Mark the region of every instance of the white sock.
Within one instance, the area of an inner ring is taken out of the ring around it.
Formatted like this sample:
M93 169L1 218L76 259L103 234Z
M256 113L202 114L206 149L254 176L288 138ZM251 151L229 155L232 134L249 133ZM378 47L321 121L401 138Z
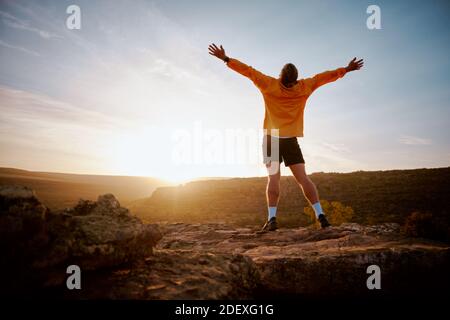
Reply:
M277 207L275 206L269 206L268 209L268 220L269 220L274 217L276 217Z
M311 206L313 207L316 217L317 218L320 216L318 215L324 214L322 210L322 208L320 202L317 202Z

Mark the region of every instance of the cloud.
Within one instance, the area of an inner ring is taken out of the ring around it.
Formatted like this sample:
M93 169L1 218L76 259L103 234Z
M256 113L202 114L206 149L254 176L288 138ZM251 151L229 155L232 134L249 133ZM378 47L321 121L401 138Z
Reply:
M204 82L200 76L196 75L192 72L186 68L177 65L174 61L170 61L166 59L161 58L157 58L153 63L153 65L149 68L147 70L148 73L160 75L170 78L174 80L184 80L195 81L198 83Z
M62 37L58 35L45 30L42 30L32 26L30 26L28 22L18 18L14 16L7 12L1 11L0 12L0 17L4 24L12 28L22 30L28 31L36 34L45 39L58 38L62 38Z
M322 145L327 148L335 152L340 153L349 153L350 151L350 149L346 146L344 144L334 143L323 142Z
M1 40L0 41L0 46L1 46L12 49L17 50L18 50L27 54L39 57L40 56L42 55L37 52L23 47L22 47L9 44Z
M432 141L429 139L412 136L406 135L402 135L398 140L400 143L408 145L428 145L432 144Z
M342 144L325 142L315 139L306 139L301 142L301 147L304 152L306 162L308 167L312 172L317 171L328 171L332 168L337 171L346 172L353 171L360 168L364 168L364 164L356 160L348 147Z
M120 132L127 131L130 124L124 120L92 110L88 110L67 102L58 100L46 95L0 86L0 163L15 166L31 167L49 170L91 172L106 172L112 158L114 158L112 147L115 143Z
M124 121L99 112L78 107L66 102L57 100L46 95L20 90L13 89L5 86L0 86L0 121L7 123L14 123L20 126L24 124L31 124L35 128L40 127L64 126L64 125L88 127L103 129L114 129Z

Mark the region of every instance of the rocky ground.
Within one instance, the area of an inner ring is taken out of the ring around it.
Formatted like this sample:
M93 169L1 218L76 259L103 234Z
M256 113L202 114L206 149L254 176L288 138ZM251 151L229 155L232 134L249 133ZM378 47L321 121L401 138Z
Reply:
M374 264L380 266L382 278L382 292L387 295L422 294L431 290L438 292L449 289L449 279L447 271L450 266L450 246L422 239L412 239L402 236L396 223L366 227L355 224L349 224L322 230L304 228L296 229L281 229L276 232L259 235L247 228L235 228L225 225L210 224L206 225L170 224L160 227L164 236L155 248L154 255L130 268L119 270L102 278L102 285L116 284L108 294L110 298L169 299L186 299L263 298L274 297L281 298L331 296L357 296L373 294L366 286L368 266ZM88 294L102 297L102 291L97 287Z
M35 198L31 190L2 188L0 192L0 242L4 255L0 265L7 270L9 287L2 287L2 295L13 293L20 295L26 294L52 298L170 299L229 299L358 296L373 294L366 286L368 265L378 265L381 270L381 294L398 296L449 292L450 245L424 239L408 238L402 235L397 224L366 226L347 224L322 230L312 228L284 229L265 234L256 234L255 230L219 224L183 224L145 225L118 204L112 195L100 196L97 202L82 201L74 208L52 214ZM65 266L70 263L78 264L83 271L82 290L68 291L65 286ZM28 273L40 275L33 278L33 290L16 279ZM29 232L28 226L38 226Z

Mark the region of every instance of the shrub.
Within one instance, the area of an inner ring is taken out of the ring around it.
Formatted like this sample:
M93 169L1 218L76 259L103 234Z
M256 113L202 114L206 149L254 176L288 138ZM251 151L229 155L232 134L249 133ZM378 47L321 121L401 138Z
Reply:
M354 212L352 208L341 203L342 202L334 201L330 202L326 200L321 200L320 202L323 210L327 217L327 218L332 225L337 226L345 222L349 222L353 219ZM304 212L309 218L312 223L318 223L313 208L309 206L304 208Z
M406 235L413 237L419 237L443 241L448 242L450 241L450 227L445 215L441 215L436 217L432 214L428 212L425 213L421 212L413 212L406 218L402 230Z
M403 227L403 231L406 235L414 237L429 237L433 232L433 217L431 213L413 212L405 219L405 223Z

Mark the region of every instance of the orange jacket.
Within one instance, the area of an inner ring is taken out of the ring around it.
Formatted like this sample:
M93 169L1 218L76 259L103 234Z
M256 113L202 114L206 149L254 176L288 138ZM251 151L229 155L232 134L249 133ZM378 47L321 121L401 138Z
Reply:
M318 74L311 78L303 79L299 80L293 87L288 88L281 84L280 80L266 75L243 63L235 59L230 58L227 64L228 67L249 78L259 89L263 96L265 104L265 108L264 129L278 129L280 137L303 137L303 124L305 104L309 96L319 87L325 84L336 80L344 76L346 72L346 68L340 68L332 71L328 71Z

